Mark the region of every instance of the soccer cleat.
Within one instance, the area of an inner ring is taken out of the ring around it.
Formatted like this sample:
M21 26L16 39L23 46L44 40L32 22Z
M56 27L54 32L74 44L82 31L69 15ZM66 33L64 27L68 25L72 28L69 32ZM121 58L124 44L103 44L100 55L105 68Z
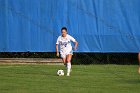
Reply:
M70 72L69 71L66 76L70 76L70 73L71 71L72 73L72 69L71 70L70 68Z
M70 76L70 72L69 74L68 72L66 76Z

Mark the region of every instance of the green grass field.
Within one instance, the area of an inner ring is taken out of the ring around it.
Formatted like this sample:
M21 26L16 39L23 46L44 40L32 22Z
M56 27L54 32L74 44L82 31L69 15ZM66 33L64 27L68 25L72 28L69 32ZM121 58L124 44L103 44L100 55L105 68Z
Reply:
M57 76L56 73L58 69L64 69L64 66L44 65L0 65L0 93L140 93L140 76L137 72L137 67L139 66L133 65L73 65L73 69L72 73L70 77L62 76Z

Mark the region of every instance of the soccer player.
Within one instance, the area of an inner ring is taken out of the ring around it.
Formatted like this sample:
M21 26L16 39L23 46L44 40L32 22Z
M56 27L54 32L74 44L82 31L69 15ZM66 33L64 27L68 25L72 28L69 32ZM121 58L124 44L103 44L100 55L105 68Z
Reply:
M138 72L140 75L140 51L138 54L138 58L139 64Z
M78 42L71 36L67 34L67 29L68 28L64 27L62 28L61 29L61 34L58 38L56 44L56 54L59 58L59 54L58 45L60 45L60 51L61 57L63 61L65 66L66 66L67 70L67 76L70 76L71 68L71 61L73 53L72 44L71 46L71 41L74 42L75 46L74 45L74 50L76 50L78 45Z

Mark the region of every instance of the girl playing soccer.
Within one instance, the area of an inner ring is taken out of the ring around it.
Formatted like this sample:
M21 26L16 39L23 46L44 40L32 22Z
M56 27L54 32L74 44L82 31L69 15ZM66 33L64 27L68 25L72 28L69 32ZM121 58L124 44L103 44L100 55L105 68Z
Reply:
M74 42L75 46L74 45L74 50L76 50L78 45L78 42L71 36L67 34L67 28L65 27L64 26L61 30L61 36L58 37L56 44L56 55L59 57L58 45L60 45L60 51L61 57L64 63L65 66L66 64L67 72L67 76L70 76L71 68L71 60L73 53L71 42L71 41Z

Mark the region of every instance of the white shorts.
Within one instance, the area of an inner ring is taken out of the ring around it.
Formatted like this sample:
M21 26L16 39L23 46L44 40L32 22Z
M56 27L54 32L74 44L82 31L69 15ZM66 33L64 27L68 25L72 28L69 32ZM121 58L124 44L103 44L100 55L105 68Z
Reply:
M65 57L69 54L72 54L73 56L73 50L70 50L68 51L63 52L65 51L61 52L60 51L61 57L62 58L67 58Z

